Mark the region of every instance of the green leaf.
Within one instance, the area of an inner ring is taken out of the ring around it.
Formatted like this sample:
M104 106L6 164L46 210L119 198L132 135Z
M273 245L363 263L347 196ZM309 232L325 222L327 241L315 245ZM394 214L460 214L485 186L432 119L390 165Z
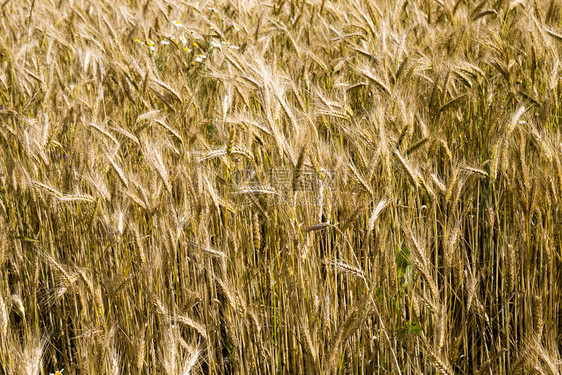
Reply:
M421 335L422 330L420 325L416 323L412 323L408 322L397 330L398 335L402 338L404 338L408 335Z
M407 286L412 280L413 276L413 268L412 264L410 260L410 253L409 248L405 245L401 244L400 249L396 255L397 275L398 279L404 278L404 282L403 286Z

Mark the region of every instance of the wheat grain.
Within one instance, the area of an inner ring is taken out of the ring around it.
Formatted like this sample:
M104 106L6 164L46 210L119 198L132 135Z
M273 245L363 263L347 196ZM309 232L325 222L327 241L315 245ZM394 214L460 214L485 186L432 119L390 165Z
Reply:
M557 282L561 264L557 249L562 231L560 200L562 181L560 110L559 1L495 2L365 1L187 2L116 0L112 2L3 2L0 59L0 354L2 373L86 373L397 373L558 374L560 325L555 324L561 291ZM243 183L235 183L238 170L249 176Z
M376 221L379 216L384 209L388 206L389 202L390 201L382 199L373 210L370 217L368 227L370 231L373 231L375 226Z

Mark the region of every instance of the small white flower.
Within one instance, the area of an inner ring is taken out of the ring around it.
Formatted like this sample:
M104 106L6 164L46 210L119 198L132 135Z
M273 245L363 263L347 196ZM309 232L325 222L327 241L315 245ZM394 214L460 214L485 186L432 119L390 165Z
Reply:
M238 26L235 22L233 25L233 28L237 31L241 30L240 29L239 24Z
M50 373L50 375L62 375L62 371L63 373L64 369L59 370L61 371L57 371L54 373Z
M233 49L237 50L241 48L240 47L233 45L231 45L229 41L222 41L221 43L227 47Z
M155 51L156 49L157 48L153 46L149 46L150 51Z
M204 59L206 59L206 55L201 55L201 54L197 56L195 60L195 61L199 63L203 62Z
M216 48L220 48L221 46L221 44L213 40L211 42L211 46L215 47Z
M165 45L169 45L169 41L167 40L162 40L161 42L160 40L160 44Z
M175 20L174 22L173 20L173 25L178 28L183 27L183 26L179 21Z
M186 44L187 46L187 39L185 37L181 36L180 35L179 39L185 47Z

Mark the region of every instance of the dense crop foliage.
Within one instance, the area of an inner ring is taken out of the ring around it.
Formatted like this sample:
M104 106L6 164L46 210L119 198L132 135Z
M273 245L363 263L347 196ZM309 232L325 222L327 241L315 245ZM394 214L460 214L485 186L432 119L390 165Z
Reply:
M562 368L562 167L561 100L562 4L556 0L429 1L310 0L193 2L165 0L7 0L0 9L0 373L35 375L64 370L63 374L376 374L558 374Z

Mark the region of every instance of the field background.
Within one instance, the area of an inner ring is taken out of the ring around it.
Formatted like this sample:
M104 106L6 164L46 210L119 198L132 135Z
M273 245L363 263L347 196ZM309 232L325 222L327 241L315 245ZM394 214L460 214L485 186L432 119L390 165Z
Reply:
M87 1L83 0L6 0L0 6L0 371L4 374L92 374L557 374L561 372L562 196L561 78L562 6L559 0L473 1L468 0L350 1L309 0L196 2L156 0Z

